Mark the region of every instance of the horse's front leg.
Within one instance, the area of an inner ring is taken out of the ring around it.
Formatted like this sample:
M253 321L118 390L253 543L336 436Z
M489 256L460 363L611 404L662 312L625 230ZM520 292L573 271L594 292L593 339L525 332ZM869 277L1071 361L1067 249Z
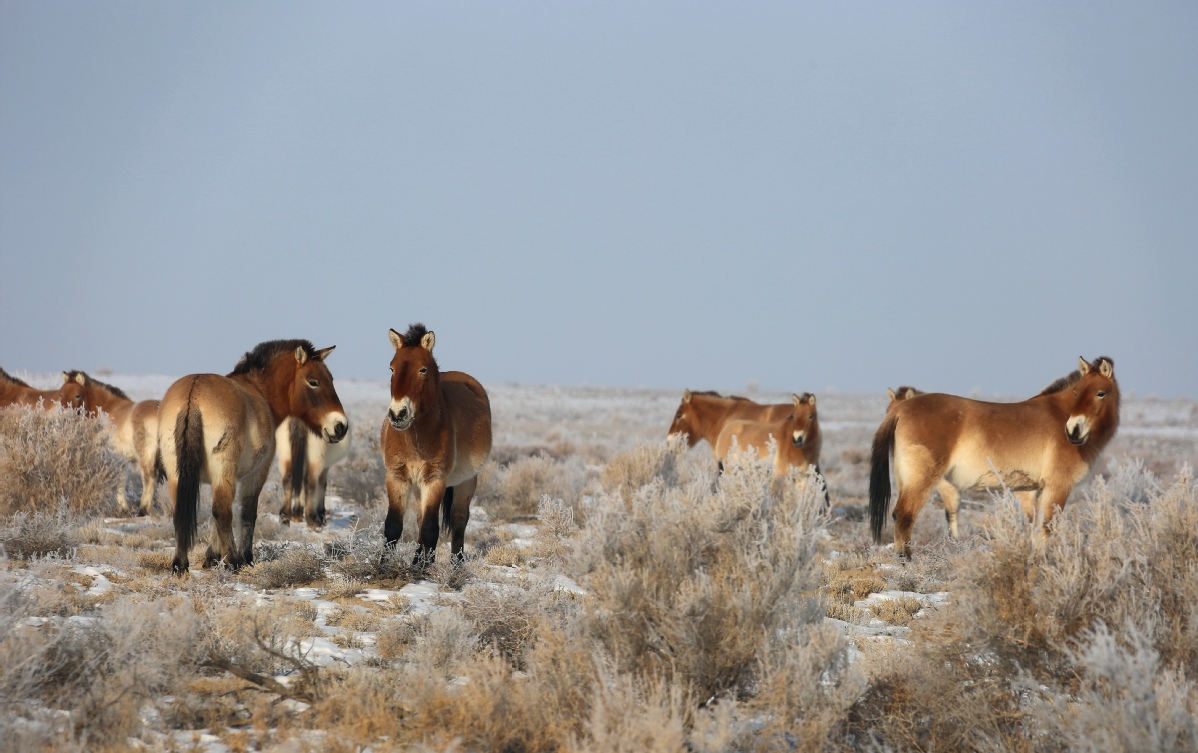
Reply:
M405 505L410 483L405 469L394 470L389 468L386 473L385 486L388 499L388 509L384 524L384 533L386 544L390 547L396 546L401 538L404 524Z
M439 539L440 523L438 513L446 492L445 479L439 478L427 482L420 488L421 496L417 513L417 526L419 534L419 544L412 564L431 564L435 558L435 549Z

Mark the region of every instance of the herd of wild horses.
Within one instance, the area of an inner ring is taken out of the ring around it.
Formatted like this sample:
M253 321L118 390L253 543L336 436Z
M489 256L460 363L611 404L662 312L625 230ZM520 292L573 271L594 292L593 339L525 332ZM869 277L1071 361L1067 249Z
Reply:
M197 504L201 482L211 484L213 526L203 566L221 563L233 568L252 563L258 499L276 452L284 482L283 522L299 514L293 504L301 498L308 526L323 525L327 468L346 456L350 426L325 363L333 348L317 349L304 339L265 341L244 355L229 375L192 374L173 382L161 400L134 402L120 390L79 371L64 372L60 390L39 391L0 370L0 408L13 404L50 405L108 415L114 448L140 470L144 486L138 512L149 512L157 482L164 478L175 505L176 552L172 569L181 575L189 570L188 554L197 534ZM898 488L893 515L895 550L909 559L911 525L933 491L941 495L951 535L956 538L960 492L1005 488L1016 494L1026 515L1048 522L1090 470L1118 427L1120 397L1110 357L1079 361L1078 369L1022 403L993 403L902 387L889 391L890 404L873 440L869 486L870 525L875 542L880 543L891 498L891 474ZM416 323L403 334L391 329L391 401L380 431L388 506L383 533L388 545L400 541L406 505L417 505L416 564L431 562L442 527L451 535L451 556L460 558L478 472L490 454L492 438L489 400L482 384L464 372L441 372L433 355L435 333ZM706 439L720 467L734 446L773 460L777 483L794 469L824 485L819 470L821 439L815 396L805 392L786 403L763 405L744 398L686 390L669 429L670 436L685 436L690 447ZM118 503L127 509L122 482Z

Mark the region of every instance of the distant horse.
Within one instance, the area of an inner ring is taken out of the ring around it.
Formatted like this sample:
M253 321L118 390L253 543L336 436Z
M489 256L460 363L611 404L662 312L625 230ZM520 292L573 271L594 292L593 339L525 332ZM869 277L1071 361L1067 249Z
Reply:
M959 538L957 521L960 501L960 494L952 484L942 479L936 484L935 489L944 504L945 514L952 538ZM911 398L925 393L911 386L900 386L897 390L887 389L890 402L887 407L887 415L891 412L898 403Z
M333 348L317 350L306 340L280 340L264 342L245 354L230 375L200 374L186 376L172 384L162 399L159 411L159 448L175 507L176 551L172 569L181 575L189 570L188 553L197 532L197 505L201 481L213 484L213 531L204 561L205 568L221 561L234 568L252 563L254 534L259 496L268 474L275 447L275 431L286 416L298 417L311 431L320 432L329 443L343 440L348 430L348 421L335 390L332 376L324 363ZM240 504L239 537L234 537L233 502Z
M414 562L432 562L439 535L438 506L444 527L451 531L451 555L455 560L463 556L464 534L469 517L469 506L476 489L478 472L489 456L492 440L490 407L487 394L477 380L461 371L440 372L432 353L436 337L421 324L414 324L402 335L392 329L388 333L395 352L391 362L391 404L382 426L381 443L386 469L386 488L389 504L383 530L387 544L395 545L402 533L404 510L409 501L417 502L418 547Z
M77 409L83 406L83 387L71 379L65 371L63 375L63 385L57 390L39 390L0 369L0 408L15 404L37 407L39 403L45 408L60 406L69 409Z
M877 431L873 442L870 485L870 522L875 543L880 543L890 498L890 459L893 452L898 495L894 513L896 551L910 558L910 529L934 486L943 478L960 491L1006 488L1016 492L1032 492L1030 513L1041 516L1045 527L1057 510L1063 508L1073 487L1085 478L1118 427L1120 397L1111 358L1101 357L1090 363L1080 358L1078 370L1054 382L1037 396L1019 403L991 403L943 394L922 394L895 404Z
M329 469L348 455L350 440L348 433L342 441L332 444L308 429L300 419L288 417L276 429L276 451L278 466L282 477L283 503L279 513L282 523L289 524L291 518L305 518L309 528L318 528L324 525L326 516L325 502ZM302 504L303 512L298 508Z
M802 470L812 467L823 485L825 504L830 502L827 487L819 467L819 458L822 440L816 408L816 397L810 393L792 395L791 412L780 421L766 422L737 419L726 422L715 443L715 453L721 462L726 459L734 440L741 450L753 449L760 458L769 457L768 442L772 437L776 444L774 459L774 475L776 481L782 480L791 468Z
M118 388L95 379L83 371L70 371L65 374L71 381L83 386L83 406L88 413L104 412L109 418L109 427L116 452L139 469L142 481L142 492L137 514L147 516L152 506L157 484L163 473L163 466L158 460L158 412L160 401L150 400L135 402ZM123 478L117 491L119 507L123 513L128 510L125 488L126 484Z
M767 423L781 421L791 414L793 406L789 403L763 405L739 396L723 396L711 391L697 392L686 390L668 431L668 436L687 435L688 447L694 447L700 440L706 440L712 448L713 456L719 461L722 456L716 450L717 439L727 422L740 419Z

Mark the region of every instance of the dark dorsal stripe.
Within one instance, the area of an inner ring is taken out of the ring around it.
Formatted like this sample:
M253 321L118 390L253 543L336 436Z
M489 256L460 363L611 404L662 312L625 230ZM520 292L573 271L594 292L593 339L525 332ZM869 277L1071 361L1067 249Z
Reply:
M26 387L31 387L27 383L9 374L0 367L0 380L6 381L17 386Z

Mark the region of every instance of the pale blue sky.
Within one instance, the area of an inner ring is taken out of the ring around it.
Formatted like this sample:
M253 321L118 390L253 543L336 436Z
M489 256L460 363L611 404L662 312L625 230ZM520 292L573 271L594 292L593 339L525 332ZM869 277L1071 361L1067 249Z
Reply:
M1198 3L504 3L0 2L0 365L9 370L112 369L125 373L225 372L260 340L301 336L339 349L329 363L336 376L385 379L390 352L385 330L420 320L436 331L441 367L467 370L486 381L738 389L754 379L765 389L876 391L907 382L928 390L1016 395L1035 392L1087 356L1111 355L1125 391L1198 397L1198 22Z

